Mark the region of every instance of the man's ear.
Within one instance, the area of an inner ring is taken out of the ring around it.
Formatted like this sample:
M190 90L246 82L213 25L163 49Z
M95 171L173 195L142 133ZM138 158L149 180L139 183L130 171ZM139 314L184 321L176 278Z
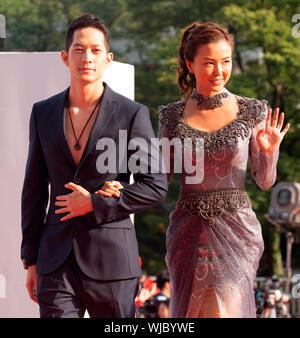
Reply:
M113 53L109 52L108 54L107 52L106 61L106 67L109 67L113 60Z
M64 64L68 67L69 67L68 59L68 55L67 51L63 50L61 52L61 57Z

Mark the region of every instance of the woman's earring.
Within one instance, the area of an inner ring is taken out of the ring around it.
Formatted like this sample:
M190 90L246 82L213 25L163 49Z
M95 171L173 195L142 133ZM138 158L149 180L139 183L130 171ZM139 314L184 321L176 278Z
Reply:
M196 79L194 73L189 73L189 76L191 80L191 83L194 89L196 86Z

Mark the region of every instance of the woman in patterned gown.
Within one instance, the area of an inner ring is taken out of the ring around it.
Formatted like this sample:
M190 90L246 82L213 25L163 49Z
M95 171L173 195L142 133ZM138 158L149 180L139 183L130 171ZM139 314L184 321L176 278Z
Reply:
M240 317L256 317L256 313L253 285L259 263L264 247L260 224L253 211L245 186L247 162L249 157L253 177L259 187L265 190L270 188L276 180L276 168L280 144L289 127L289 123L282 131L284 116L282 112L279 118L279 108L275 110L272 123L272 111L267 109L266 101L261 101L232 94L224 86L230 77L232 66L233 37L222 27L214 23L202 24L195 22L183 31L179 52L178 83L183 100L159 107L159 136L163 138L184 140L188 138L192 140L193 152L197 150L197 139L204 141L203 180L199 183L188 183L189 174L183 170L181 174L181 190L176 209L170 213L170 222L166 236L166 262L171 276L171 292L169 316L177 318ZM172 147L171 157L166 156L166 160L171 159L169 181L172 177L176 155Z

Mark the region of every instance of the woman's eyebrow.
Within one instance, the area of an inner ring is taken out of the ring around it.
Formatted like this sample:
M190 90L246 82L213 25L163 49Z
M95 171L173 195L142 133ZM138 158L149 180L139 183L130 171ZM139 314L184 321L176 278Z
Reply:
M204 59L210 60L214 60L214 58L204 57ZM231 56L227 56L223 58L221 59L223 60L229 58L231 58Z

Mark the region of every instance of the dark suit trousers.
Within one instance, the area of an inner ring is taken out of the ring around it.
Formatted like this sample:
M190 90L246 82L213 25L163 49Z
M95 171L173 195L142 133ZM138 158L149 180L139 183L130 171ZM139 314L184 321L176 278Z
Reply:
M53 272L48 274L39 276L38 289L37 295L40 308L40 314L41 318L82 318L87 309L90 317L97 318L133 318L135 315L135 299L139 285L139 277L124 280L108 281L101 281L90 278L83 273L77 264L76 259L72 250L66 261L57 269Z

